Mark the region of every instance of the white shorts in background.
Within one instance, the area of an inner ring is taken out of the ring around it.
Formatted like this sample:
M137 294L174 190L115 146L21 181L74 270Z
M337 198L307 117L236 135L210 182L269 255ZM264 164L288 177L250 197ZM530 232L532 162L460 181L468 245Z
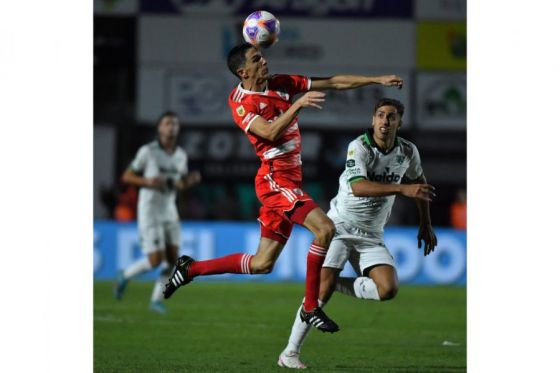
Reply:
M179 246L180 238L180 225L178 221L170 221L158 224L152 224L145 226L139 225L140 243L143 254L149 254L155 252L164 250L166 245L169 244Z
M363 276L364 269L375 265L386 264L395 267L394 259L382 240L365 237L362 235L353 234L352 229L348 229L342 224L336 224L336 232L335 236L331 242L324 262L322 267L328 267L342 269L349 259L355 271L359 272L359 276Z

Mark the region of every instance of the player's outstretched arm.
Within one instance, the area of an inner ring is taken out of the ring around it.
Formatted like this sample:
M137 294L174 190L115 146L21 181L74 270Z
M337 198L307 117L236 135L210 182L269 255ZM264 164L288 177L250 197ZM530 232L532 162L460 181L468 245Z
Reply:
M316 90L336 89L339 90L350 89L362 87L367 85L380 84L386 86L392 86L401 89L403 85L403 79L395 75L373 76L341 75L337 75L325 78L317 77L311 78L311 89Z
M259 116L252 122L249 131L260 137L274 142L292 123L298 114L299 110L306 107L314 107L319 109L323 108L318 104L324 101L325 94L321 92L311 91L305 94L293 103L291 107L284 113L271 123Z

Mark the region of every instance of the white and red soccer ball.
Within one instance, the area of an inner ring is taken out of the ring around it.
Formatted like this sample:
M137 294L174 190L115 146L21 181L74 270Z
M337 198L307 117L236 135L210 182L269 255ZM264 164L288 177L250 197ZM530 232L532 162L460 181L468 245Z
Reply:
M280 23L276 17L269 12L261 10L262 11L256 11L252 13L245 19L242 31L244 40L251 44L259 47L268 48L277 41L280 31Z

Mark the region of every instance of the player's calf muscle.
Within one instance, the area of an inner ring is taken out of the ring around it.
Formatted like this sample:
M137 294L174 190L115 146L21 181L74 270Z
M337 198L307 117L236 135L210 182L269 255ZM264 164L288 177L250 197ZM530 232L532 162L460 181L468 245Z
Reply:
M261 258L257 255L252 259L251 264L251 274L267 274L272 272L275 262L275 260L268 258Z
M377 285L380 301L388 300L392 299L397 295L398 291L398 286L395 284L385 285L387 284Z

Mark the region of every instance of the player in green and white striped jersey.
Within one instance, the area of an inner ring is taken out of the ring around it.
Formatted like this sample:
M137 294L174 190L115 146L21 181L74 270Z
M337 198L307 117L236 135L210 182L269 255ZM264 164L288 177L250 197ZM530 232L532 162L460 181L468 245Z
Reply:
M415 199L420 216L420 222L418 236L418 247L425 243L424 256L435 250L437 239L431 225L429 210L429 203L435 195L435 188L428 184L422 170L419 154L415 144L396 135L401 126L405 107L398 100L383 98L375 105L372 127L349 144L345 169L340 177L338 194L331 200L331 207L327 214L335 223L336 233L329 247L321 273L319 305L324 306L335 290L358 298L376 300L386 300L394 298L398 290L398 279L393 258L384 243L383 236L384 228L389 218L395 197L399 195ZM288 344L279 357L279 365L291 368L306 368L299 358L301 346L310 328L296 316ZM338 275L349 260L359 277L355 278L343 278ZM412 183L401 184L404 177Z

